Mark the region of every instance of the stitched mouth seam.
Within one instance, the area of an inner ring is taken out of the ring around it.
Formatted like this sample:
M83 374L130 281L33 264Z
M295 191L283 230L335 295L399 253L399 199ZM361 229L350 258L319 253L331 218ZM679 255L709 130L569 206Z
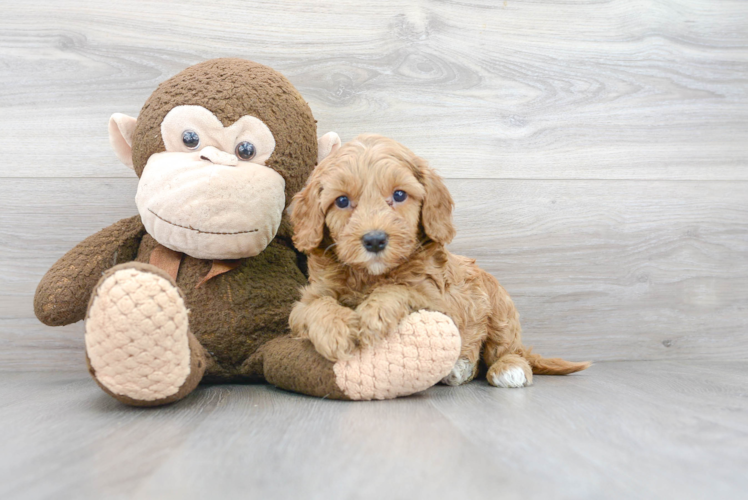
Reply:
M191 227L178 224L172 222L165 219L150 209L148 209L151 213L159 219L171 225L182 228L191 230L200 233L204 234L227 235L232 235L252 233L258 231L258 229L249 230L245 231L231 232L217 232L205 231Z

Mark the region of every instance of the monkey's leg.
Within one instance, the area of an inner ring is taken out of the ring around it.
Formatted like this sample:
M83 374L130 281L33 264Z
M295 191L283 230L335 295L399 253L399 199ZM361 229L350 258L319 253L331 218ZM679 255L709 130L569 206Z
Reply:
M296 339L286 336L268 342L247 363L247 369L262 372L267 381L281 388L314 396L348 400L391 399L420 392L434 385L450 372L460 353L461 341L457 328L451 319L441 313L426 311L419 311L408 316L381 343L355 351L351 359L332 363L317 353L309 340Z
M90 372L103 390L123 403L136 406L155 406L174 402L188 395L198 384L202 378L206 365L204 349L189 330L188 313L181 291L166 273L149 264L129 263L114 267L105 273L96 286L89 302L85 328L86 353Z

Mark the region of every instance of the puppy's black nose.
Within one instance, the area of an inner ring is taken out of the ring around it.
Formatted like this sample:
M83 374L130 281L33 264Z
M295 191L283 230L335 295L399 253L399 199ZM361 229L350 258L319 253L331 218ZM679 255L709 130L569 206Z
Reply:
M388 236L385 232L381 231L371 231L362 236L362 243L366 250L375 253L381 252L387 246L388 240Z

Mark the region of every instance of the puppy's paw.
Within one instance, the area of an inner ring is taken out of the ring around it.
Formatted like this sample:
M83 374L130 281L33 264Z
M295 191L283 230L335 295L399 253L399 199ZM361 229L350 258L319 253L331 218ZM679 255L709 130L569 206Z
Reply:
M383 339L398 326L399 322L408 314L408 311L394 311L382 306L378 303L364 302L356 309L359 319L359 343L364 347L373 346Z
M499 362L490 367L487 376L487 380L492 386L503 388L520 388L532 385L532 372L530 366L525 360L520 360L523 362L511 363Z
M488 377L489 383L497 387L508 388L519 388L527 385L527 379L522 369L518 367L510 367L499 373L495 373Z
M468 382L473 379L477 371L477 364L469 361L467 358L459 358L448 375L441 380L441 383L451 386L458 386Z
M356 348L358 339L357 316L353 310L341 308L340 313L329 316L323 321L308 325L308 336L318 352L327 359L334 362L348 359Z

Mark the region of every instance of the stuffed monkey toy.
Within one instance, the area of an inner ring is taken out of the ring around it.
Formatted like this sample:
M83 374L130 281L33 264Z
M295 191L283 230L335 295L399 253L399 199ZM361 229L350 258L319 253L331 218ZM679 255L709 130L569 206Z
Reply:
M175 402L191 393L200 382L233 382L265 380L282 388L320 397L343 399L386 399L409 394L428 388L448 373L459 355L460 339L453 322L439 313L422 311L409 316L381 345L360 350L350 359L333 363L317 353L309 341L289 337L288 316L306 280L304 256L293 249L291 226L285 212L294 194L301 189L317 162L340 145L339 137L331 132L316 140L316 123L308 105L287 79L269 67L241 59L217 59L194 65L159 85L135 119L118 113L110 117L110 142L119 159L140 177L135 201L140 215L119 221L84 240L55 263L39 283L34 302L36 316L48 326L66 325L85 318L85 353L91 375L105 392L127 405L154 406Z

